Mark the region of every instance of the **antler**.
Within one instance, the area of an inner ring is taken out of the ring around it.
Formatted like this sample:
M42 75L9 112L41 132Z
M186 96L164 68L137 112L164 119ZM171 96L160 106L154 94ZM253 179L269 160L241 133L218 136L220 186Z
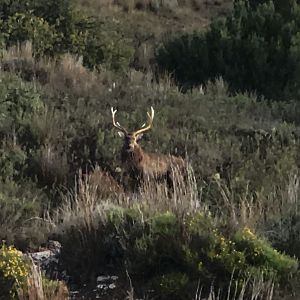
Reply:
M135 135L140 134L151 129L154 117L154 110L152 106L151 107L151 115L148 111L147 113L148 119L148 126L145 127L144 126L145 126L145 124L141 127L144 127L138 130L134 132Z
M115 119L115 115L117 111L115 108L115 111L113 107L111 107L112 118L113 126L120 130L122 132L126 134L128 133L126 129L119 124L119 122L116 122Z

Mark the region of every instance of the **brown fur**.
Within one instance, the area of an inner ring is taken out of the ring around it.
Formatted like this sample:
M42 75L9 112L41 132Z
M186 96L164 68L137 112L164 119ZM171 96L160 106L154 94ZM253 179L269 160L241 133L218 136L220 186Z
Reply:
M148 153L144 152L142 148L136 143L132 149L128 150L123 149L121 154L123 163L126 167L126 168L136 172L136 176L141 176L144 178L158 178L166 176L172 172L172 168L177 168L182 169L184 166L184 160L180 157L176 157L172 155L167 155L152 153Z
M114 127L120 130L118 134L124 138L124 143L121 152L121 160L126 170L132 179L139 183L142 180L157 180L161 179L166 180L169 185L173 182L173 176L174 172L182 174L186 169L186 163L182 158L171 155L167 155L144 152L138 142L142 138L143 133L151 129L154 116L154 110L151 106L151 113L147 112L148 118L148 126L145 127L146 124L140 129L130 133L115 120L115 114L117 110L111 109Z

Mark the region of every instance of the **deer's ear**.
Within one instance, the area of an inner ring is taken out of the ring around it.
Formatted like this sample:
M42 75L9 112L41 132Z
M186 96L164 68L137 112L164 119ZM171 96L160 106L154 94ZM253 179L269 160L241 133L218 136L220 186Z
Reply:
M136 136L136 141L138 141L143 137L143 133L141 133Z
M118 131L118 135L123 138L125 136L123 132L122 131Z

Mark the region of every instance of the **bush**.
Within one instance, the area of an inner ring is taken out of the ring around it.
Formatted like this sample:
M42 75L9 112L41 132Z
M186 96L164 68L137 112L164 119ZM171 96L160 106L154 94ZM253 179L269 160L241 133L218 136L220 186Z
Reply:
M32 118L42 113L44 109L44 105L38 93L32 84L28 84L23 82L16 77L12 76L1 76L0 89L0 94L2 101L0 108L0 135L2 139L2 146L0 152L0 176L3 178L22 178L26 173L28 165L28 161L33 151L39 144L39 137L34 136L31 124Z
M41 56L46 54L50 55L58 54L66 51L66 45L74 32L75 20L74 6L72 5L72 1L66 0L52 0L45 4L44 1L38 1L32 0L22 3L14 0L12 1L0 0L0 10L2 13L2 18L4 21L2 25L2 31L6 34L8 42L12 43L24 41L28 39L32 39L36 56Z
M32 40L33 52L36 58L42 57L45 55L53 56L55 52L55 45L60 39L59 34L55 31L54 27L49 25L49 23L43 19L27 13L17 13L9 18L2 26L2 30L6 33L7 37L6 41L8 46L24 42L28 40Z
M269 220L269 221L266 227L268 234L269 239L275 247L281 251L283 251L289 255L297 257L297 259L300 259L300 218L299 214L294 211L288 214L284 214L278 218Z
M8 247L4 245L0 249L0 288L1 292L0 299L6 300L9 299L16 299L17 290L22 287L29 273L29 267L28 262L25 261L23 254L12 247Z
M45 206L48 199L43 192L36 187L36 185L30 182L20 182L16 183L9 180L4 182L1 178L0 183L1 190L0 197L0 240L5 239L9 244L13 243L18 246L18 248L24 249L38 245L40 243L45 241L46 228L40 224L36 224L36 219L42 218L43 206L43 201Z
M104 29L100 22L85 16L81 16L72 5L72 1L66 0L53 0L46 4L42 1L28 1L27 4L19 4L18 1L13 1L9 4L0 1L0 9L2 7L5 12L5 17L0 25L2 33L8 46L24 42L28 40L32 41L33 49L33 54L35 58L41 58L44 56L59 57L65 53L70 53L82 56L84 65L92 69L96 68L105 67L117 71L124 71L131 61L133 56L133 47L130 46L130 41L124 38L113 29L108 30Z
M69 20L74 10L73 1L69 0L51 0L46 3L42 0L30 0L25 2L21 2L16 0L9 1L5 0L1 0L0 5L1 19L6 20L17 13L25 13L33 10L35 16L45 19L49 24L53 25L57 23L60 24L61 20L65 19L65 21ZM62 26L65 24L61 24Z
M187 291L189 279L187 275L188 274L178 272L176 273L171 273L165 274L153 280L153 285L155 289L156 293L158 293L161 300L162 299L187 299L188 295Z
M279 253L265 242L259 239L247 228L236 233L231 239L222 234L213 223L211 218L199 213L179 217L170 212L162 213L150 213L141 206L124 209L108 209L102 217L94 215L93 226L88 226L80 221L79 215L77 226L62 225L64 232L59 235L62 243L62 259L69 273L79 280L87 280L89 275L103 272L111 264L123 274L127 269L134 283L145 282L149 288L154 288L157 296L164 299L186 299L190 292L196 290L198 279L203 284L205 292L210 293L206 288L210 286L212 278L216 287L226 294L231 281L237 284L238 288L246 288L239 285L240 282L248 282L247 293L255 284L255 280L263 273L266 281L275 279L283 283L287 276L297 271L297 261L285 255ZM69 245L77 244L76 250ZM141 292L139 287L136 291Z
M286 255L281 254L273 248L266 242L258 238L253 234L249 228L245 228L235 234L234 240L236 244L236 248L240 251L244 253L246 263L252 266L262 266L262 270L266 277L269 273L270 275L276 277L281 281L286 283L287 279L286 274L293 271L297 271L298 265L294 259Z
M174 38L164 44L157 52L156 58L160 67L173 73L176 80L186 88L200 84L204 84L209 80L221 76L228 82L231 91L254 91L270 99L283 99L298 96L299 84L298 76L299 66L299 24L300 5L295 1L260 1L254 5L251 1L242 1L235 1L234 9L231 15L227 17L225 21L221 20L212 23L208 32L204 33L185 34Z
M129 66L133 58L134 50L133 46L131 44L131 40L123 37L113 28L103 28L100 22L96 22L89 31L84 34L82 33L78 34L72 43L72 47L71 52L83 56L83 64L91 69L95 68L99 70L104 68L118 72L125 72Z

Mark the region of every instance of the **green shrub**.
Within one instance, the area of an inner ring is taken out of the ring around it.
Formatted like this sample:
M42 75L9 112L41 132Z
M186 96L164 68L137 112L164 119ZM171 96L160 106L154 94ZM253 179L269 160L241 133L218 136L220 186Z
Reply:
M245 228L235 234L234 240L236 244L236 248L243 253L245 257L245 261L249 266L253 267L259 266L265 275L266 276L270 275L276 277L282 281L287 281L287 274L297 270L298 264L295 260L288 256L280 253L272 247L267 242L257 238L251 231L249 228Z
M2 139L2 144L0 152L0 174L2 178L22 178L28 168L28 161L32 152L39 144L39 137L34 136L32 128L32 118L42 113L44 109L44 105L40 97L40 95L32 84L25 83L13 76L1 76L0 89L1 104L0 107L0 135Z
M15 146L5 146L0 149L0 174L5 178L20 178L22 175L25 168L26 170L26 162L27 156L25 152L18 146L17 145Z
M60 41L60 37L53 26L51 26L43 19L34 15L27 13L17 13L9 18L2 26L2 31L6 33L7 37L6 41L8 46L24 42L28 40L32 41L33 51L34 56L38 58L45 55L49 55L53 56L55 52L55 44Z
M214 211L218 209L221 196L219 190L212 177L215 173L231 189L235 204L240 204L240 196L245 193L267 206L268 193L285 188L288 176L297 164L298 148L297 127L291 124L298 119L296 103L277 103L270 107L266 101L258 102L254 96L238 95L231 97L226 94L226 84L220 80L215 85L210 83L203 96L195 89L192 93L182 94L173 85L169 86L165 83L149 84L145 75L133 73L125 80L118 79L108 72L83 76L74 72L74 87L67 85L68 76L65 80L62 74L57 74L57 81L66 83L58 86L50 85L54 95L48 95L49 86L41 91L48 107L44 113L32 119L30 132L34 137L26 140L36 141L38 150L33 154L34 158L31 174L37 174L41 184L45 183L50 187L54 182L65 184L67 176L71 187L79 168L90 170L92 165L98 164L119 178L123 175L114 173L117 167L122 167L119 156L123 141L115 136L115 131L111 129L111 116L107 108L114 103L118 105L118 119L122 125L134 128L145 122L146 107L154 103L157 114L152 131L141 141L144 151L166 153L184 156L187 154L195 172L198 186L201 190L204 202L209 203ZM95 85L85 90L86 84L94 80ZM288 123L281 122L287 115L291 116ZM116 87L111 93L109 89L116 81ZM118 95L122 95L122 101L115 102ZM105 86L96 83L109 80ZM132 108L131 101L136 101L136 106ZM126 186L126 176L122 182Z
M36 114L43 112L44 104L39 93L34 85L30 83L27 83L21 80L16 76L5 74L1 78L0 86L1 108L1 116L0 123L2 128L2 134L7 134L11 132L17 135L17 140L22 140L22 134L24 134L26 126L30 123L31 118Z
M134 50L130 40L125 38L112 28L103 28L100 22L96 22L88 32L76 34L72 43L73 50L70 51L73 53L78 54L83 56L83 64L91 69L95 68L99 70L103 67L118 72L120 71L125 72L128 68L133 58Z
M52 0L46 4L42 1L28 1L27 4L19 4L17 0L9 3L0 3L5 12L5 17L0 25L1 30L8 46L23 42L28 40L32 41L33 49L33 54L35 58L41 58L45 56L59 57L61 54L70 53L82 56L84 65L92 69L103 67L117 71L124 71L129 65L133 56L133 48L128 40L123 37L113 29L108 30L104 28L98 20L84 16L76 11L71 1L65 0Z
M1 177L0 184L1 191L0 196L0 240L5 240L10 244L14 243L20 249L26 249L26 247L33 247L40 243L45 241L47 231L43 223L39 223L43 220L38 221L40 217L42 217L44 206L49 205L46 204L48 200L44 192L40 190L31 182L20 182L16 183L11 180L4 180Z
M211 218L199 213L179 217L170 212L162 213L151 213L142 207L136 206L128 209L108 210L109 219L102 216L93 215L92 227L83 223L79 215L77 226L66 224L62 226L63 234L59 234L59 238L63 245L62 258L68 271L78 280L86 281L88 274L96 274L106 268L106 264L111 264L122 273L128 272L135 283L144 282L147 287L154 288L156 294L165 299L186 299L191 291L196 289L198 280L203 284L205 293L209 293L208 288L212 281L225 295L230 282L232 281L237 284L238 289L246 288L246 294L254 286L256 281L263 272L266 281L275 279L284 284L284 279L297 271L297 261L278 252L265 242L259 239L247 228L237 232L231 240L221 233L213 223ZM75 250L70 248L75 242L77 246ZM247 287L240 285L241 282L247 282ZM136 289L141 292L140 288Z
M184 34L169 40L158 50L156 58L160 67L172 73L178 82L186 88L200 84L204 84L209 80L221 76L228 82L231 91L253 91L270 99L290 98L298 95L299 83L298 77L299 69L299 19L300 7L296 0L290 1L260 1L255 5L251 5L252 1L242 1L235 1L233 13L224 20L220 20L212 23L209 30L205 33Z
M153 285L155 290L155 294L161 299L187 299L188 297L188 292L187 292L189 280L187 274L178 272L179 273L171 273L165 274L153 280Z
M288 255L297 257L298 261L300 258L300 217L295 210L276 218L272 217L266 225L266 229L268 233L268 238L276 248L283 252L287 253Z
M0 5L1 19L6 20L17 13L26 13L32 11L34 15L44 19L52 25L57 24L55 23L60 23L61 20L65 19L65 22L70 19L74 9L73 1L69 0L51 0L46 3L42 0L30 0L25 2L21 2L16 0L11 0L9 1L5 0L1 0ZM62 26L65 24L61 24Z
M34 56L39 57L46 55L52 56L67 52L73 52L78 41L81 35L85 36L88 27L87 18L81 18L76 12L72 1L66 0L52 0L46 3L43 1L28 1L21 3L18 1L12 1L8 2L3 0L0 3L0 7L3 14L3 19L2 30L5 34L7 43L10 44L31 40L33 44ZM81 39L81 44L85 41Z

